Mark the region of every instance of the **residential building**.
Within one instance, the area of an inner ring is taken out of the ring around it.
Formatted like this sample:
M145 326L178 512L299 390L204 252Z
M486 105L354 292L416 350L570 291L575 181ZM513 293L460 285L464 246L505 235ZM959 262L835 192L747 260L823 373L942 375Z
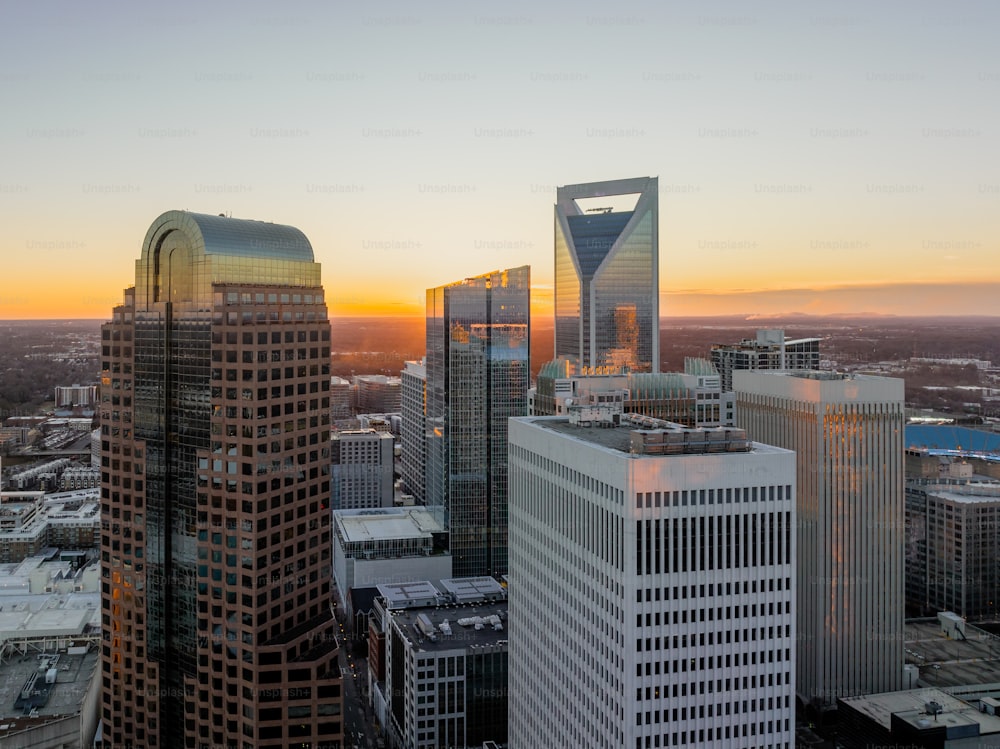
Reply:
M391 434L368 429L336 432L331 436L331 476L332 506L334 510L386 507L391 507L393 503L394 479L394 439Z
M757 331L756 339L745 339L737 344L715 344L711 350L711 359L722 379L721 385L724 391L733 391L733 372L747 370L751 371L764 370L818 370L820 365L819 338L806 338L786 340L784 331L779 329L763 329Z
M969 469L964 477L959 470L951 470L950 474L932 478L909 478L906 484L906 599L908 609L916 615L927 616L943 611L951 611L968 620L995 620L1000 612L1000 481L973 476L970 464L962 462L949 466Z
M318 265L306 235L290 226L171 210L153 221L136 264L136 281L102 329L102 516L107 530L102 539L104 641L102 663L102 741L106 747L273 747L335 745L343 741L341 679L331 597L329 441L330 329Z
M0 563L17 562L41 554L54 547L77 551L93 550L100 544L102 523L100 509L99 490L95 488L46 495L42 492L3 492L0 499Z
M795 457L789 450L748 442L742 429L701 430L636 415L616 416L605 409L581 407L566 417L529 417L510 420L510 747L783 747L794 746L795 602Z
M93 407L97 401L97 385L84 385L74 384L70 386L56 386L55 391L55 404L56 408L61 408L77 406L84 407Z
M659 372L658 221L658 178L642 177L558 187L555 210L555 358L575 359L584 367L625 366L636 372ZM634 206L629 211L605 204L621 196L638 196ZM609 198L603 206L587 207L595 198Z
M416 501L423 502L426 496L426 458L427 375L425 361L410 361L406 362L401 373L401 473L404 492L413 496Z
M904 572L904 461L903 457L904 387L899 379L806 370L787 372L734 371L737 424L753 439L795 450L798 480L798 662L797 691L802 702L821 710L834 707L838 698L881 693L901 688L903 668Z
M427 291L427 349L426 505L440 511L447 528L456 576L502 575L507 569L507 418L526 415L529 377L529 267L524 266L482 275Z

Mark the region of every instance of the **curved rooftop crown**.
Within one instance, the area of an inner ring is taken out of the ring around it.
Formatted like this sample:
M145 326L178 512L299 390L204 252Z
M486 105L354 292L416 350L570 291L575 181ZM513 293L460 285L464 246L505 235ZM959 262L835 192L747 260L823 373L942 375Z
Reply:
M291 226L180 211L170 211L161 215L152 223L145 237L141 256L136 265L136 304L140 308L163 302L186 305L192 309L205 310L212 304L214 284L240 284L320 287L320 264L315 261L311 243L301 231Z
M155 220L148 231L143 246L143 255L147 252L157 237L162 237L174 230L183 231L194 251L202 250L206 255L224 255L242 257L267 258L313 262L314 256L312 247L305 234L295 227L254 220L240 219L175 210L164 213Z

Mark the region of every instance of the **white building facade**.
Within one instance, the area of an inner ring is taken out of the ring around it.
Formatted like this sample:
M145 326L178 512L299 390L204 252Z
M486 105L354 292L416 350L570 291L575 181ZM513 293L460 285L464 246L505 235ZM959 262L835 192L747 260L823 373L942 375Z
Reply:
M368 429L337 432L331 437L331 453L332 467L331 476L332 508L337 509L350 509L391 507L393 503L394 440L391 434Z
M736 371L734 377L737 422L752 439L796 450L798 483L798 657L797 691L802 702L822 708L835 706L837 698L896 691L903 688L904 640L904 382L900 379L813 371L759 372Z
M542 746L633 747L792 747L794 743L795 538L794 455L786 450L747 442L740 431L687 429L654 420L622 417L622 426L582 427L563 417L525 417L510 421L510 748L519 749Z

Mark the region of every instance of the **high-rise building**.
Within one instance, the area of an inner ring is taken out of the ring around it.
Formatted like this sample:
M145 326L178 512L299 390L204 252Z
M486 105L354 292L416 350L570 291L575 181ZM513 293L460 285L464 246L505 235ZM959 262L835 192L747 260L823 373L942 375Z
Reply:
M909 479L906 484L906 589L907 605L914 614L924 616L950 611L970 620L996 619L1000 606L1000 481L972 475L969 463L952 463L956 469L967 468L967 476L959 477L960 470L951 470L951 476Z
M331 479L332 509L366 509L392 506L394 491L394 439L392 434L371 429L338 431L331 436L331 458L332 464Z
M555 210L555 358L574 358L584 367L624 366L634 371L659 372L658 227L658 178L642 177L558 187ZM631 210L621 210L614 206L587 207L579 202L601 197L614 198L637 195L637 201Z
M711 350L711 360L722 378L722 389L728 392L733 390L733 372L739 370L819 370L820 360L820 338L785 339L784 331L779 329L763 329L757 331L756 339L745 339L737 344L715 344Z
M416 501L423 503L426 495L426 405L427 376L425 362L407 361L401 373L401 472L404 492L413 496Z
M148 230L136 268L136 281L102 329L101 437L102 441L102 613L104 636L101 716L106 747L271 747L340 745L342 701L330 583L329 433L330 329L318 265L307 237L294 227L172 210L156 219Z
M448 532L455 576L500 575L507 571L507 418L526 415L529 374L529 267L525 266L486 274L427 291L427 350L426 505L440 509Z
M794 455L788 450L747 442L744 431L689 429L645 417L629 416L601 420L602 408L580 408L566 417L525 417L510 421L510 626L509 683L510 747L784 747L794 746L795 540Z
M902 688L904 621L904 459L903 455L904 391L902 379L813 371L775 372L735 371L736 424L746 428L749 438L796 450L798 485L798 662L797 693L804 703L823 709L834 706L838 698L892 691Z

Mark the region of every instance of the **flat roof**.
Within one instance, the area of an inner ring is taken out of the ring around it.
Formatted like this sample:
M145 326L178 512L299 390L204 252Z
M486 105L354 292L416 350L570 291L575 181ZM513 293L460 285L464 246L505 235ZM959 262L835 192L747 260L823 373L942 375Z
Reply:
M61 637L70 637L83 634L88 627L100 627L100 593L3 595L0 599L0 643L9 639L44 636Z
M949 639L942 631L940 622L936 618L932 620L908 620L905 624L905 663L918 666L920 674L920 683L932 687L947 688L971 685L1000 683L1000 639L970 624L965 625L966 640Z
M937 688L929 687L917 689L846 698L839 700L880 725L887 731L891 730L891 718L895 714L919 729L931 728L936 724L940 726L960 726L978 722L981 735L1000 732L1000 717L979 712L978 708ZM942 710L935 717L927 714L926 706L932 702L937 703Z
M338 533L345 543L359 543L370 541L430 537L433 533L444 533L444 527L431 511L423 507L388 508L336 510L333 514Z
M411 581L413 582L383 583L376 586L381 597L385 599L389 608L395 608L409 604L416 601L435 600L439 594L438 589L429 581Z
M435 652L500 645L508 641L507 618L508 605L506 601L489 603L460 604L393 610L391 615L396 626L417 651ZM417 623L419 616L425 616L427 621L435 628L436 641L431 641ZM459 620L474 619L478 617L483 626L477 630L474 624L459 624ZM481 621L492 616L498 617L501 629L495 629L492 624ZM450 635L445 634L441 629L443 622L452 631Z
M631 433L642 430L635 424L623 424L619 426L596 426L588 427L571 424L567 416L538 416L536 417L520 417L519 419L577 440L625 453L637 458L668 459L674 460L686 457L707 457L714 456L722 458L728 455L746 455L748 451L725 452L711 452L660 454L632 453L631 448ZM750 453L778 453L787 451L781 448L761 443L750 442ZM677 427L682 430L697 431L682 427ZM713 428L707 428L701 431L710 432Z
M452 594L457 601L465 601L482 600L489 597L505 597L506 593L503 587L493 577L470 577L443 579L440 582L445 591Z
M39 673L38 682L45 684L45 672L38 671L47 664L56 669L56 681L43 706L33 702L39 718L79 714L87 692L99 663L99 653L96 649L84 654L73 655L52 653L19 655L0 666L0 735L26 728L38 723L38 719L26 719L24 708L16 708L15 704L25 684L33 674Z

